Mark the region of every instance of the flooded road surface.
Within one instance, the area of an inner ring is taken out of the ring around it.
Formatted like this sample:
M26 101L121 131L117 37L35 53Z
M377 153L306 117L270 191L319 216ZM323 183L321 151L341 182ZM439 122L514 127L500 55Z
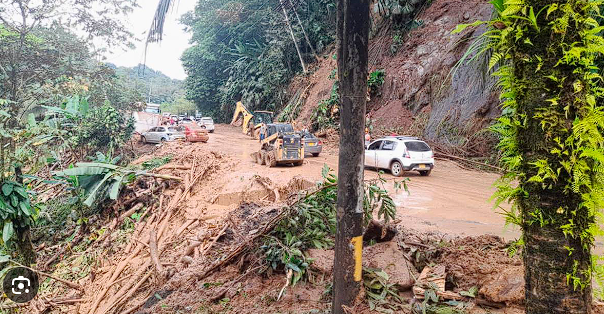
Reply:
M498 177L496 174L465 170L459 167L453 162L437 159L435 168L429 177L422 177L416 172L407 172L404 177L409 178L409 194L403 190L395 192L393 180L398 179L387 173L382 176L389 181L384 185L391 193L397 205L398 211L397 219L401 220L400 224L413 229L425 231L435 230L450 234L465 235L474 235L489 234L502 236L511 241L521 234L517 228L505 227L504 217L495 210L490 199L495 190L493 184ZM314 182L321 180L321 169L326 165L337 171L338 156L336 151L326 151L318 157L307 157L302 167L279 167L271 168L254 163L249 155L259 149L259 142L241 133L241 128L225 125L216 125L216 132L210 135L210 140L206 145L231 157L238 160L242 171L268 177L276 183L283 183L298 175ZM379 176L375 170L365 170L365 179L374 179Z

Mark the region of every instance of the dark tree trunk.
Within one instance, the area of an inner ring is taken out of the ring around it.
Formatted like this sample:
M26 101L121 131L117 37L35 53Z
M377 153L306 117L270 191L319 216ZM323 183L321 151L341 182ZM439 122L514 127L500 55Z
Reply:
M23 264L28 266L36 263L37 256L32 244L31 237L31 231L29 226L24 227L15 227L15 237L16 239L15 244L19 255L17 259L20 259Z
M23 226L25 227L17 226L14 221L14 225L15 235L16 241L15 242L19 257L24 265L31 265L36 263L36 259L37 257L31 239L31 233L30 226ZM15 173L16 181L22 185L23 185L23 180L22 169L20 165L15 165Z
M337 208L337 229L335 247L334 278L334 293L332 314L344 313L344 306L351 306L358 295L361 287L362 267L361 262L363 225L363 195L364 145L363 135L365 120L367 81L369 22L369 8L370 0L339 0L337 18L337 48L338 78L340 82L340 141Z
M528 181L539 172L533 164L540 160L545 160L550 165L560 164L560 158L550 152L555 145L554 138L559 137L563 139L571 136L572 128L557 127L545 128L541 124L543 119L534 116L544 108L565 118L565 106L575 97L572 85L578 78L573 72L574 68L566 65L557 65L564 44L568 45L577 40L578 32L571 27L564 36L552 36L551 24L552 16L546 20L546 14L540 14L538 21L541 31L529 30L526 35L533 45L516 44L512 51L517 105L517 116L526 116L526 126L518 128L516 141L522 158L521 167L522 176L519 183L528 196L519 198L518 203L522 216L523 237L525 244L524 252L526 313L530 314L579 313L591 313L591 279L586 276L591 264L590 247L584 248L578 236L565 235L561 228L571 217L571 210L578 210L577 218L591 219L586 209L580 209L581 198L579 194L569 194L564 190L570 176L563 172L558 180L549 187L545 187L542 183ZM567 1L537 0L526 1L537 13L546 6L555 3L562 5ZM574 274L587 285L583 288L573 286L573 280L567 281L567 274ZM571 108L564 124L570 127L576 114L576 109ZM559 78L566 77L562 86L546 76L551 76ZM526 56L539 56L544 60L542 65ZM560 98L560 104L552 105L547 99ZM571 257L567 248L573 251ZM583 226L588 226L583 222L578 222Z

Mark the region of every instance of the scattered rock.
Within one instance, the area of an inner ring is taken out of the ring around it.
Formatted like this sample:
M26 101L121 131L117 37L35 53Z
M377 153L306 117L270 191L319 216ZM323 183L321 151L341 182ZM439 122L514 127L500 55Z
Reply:
M478 292L486 299L493 302L516 303L520 303L524 300L525 290L525 280L522 272L519 272L514 269L504 268L498 273L488 276L483 285Z
M413 286L418 275L417 271L413 265L409 262L407 257L403 251L399 248L397 243L393 241L388 242L383 242L363 249L363 255L364 265L373 268L379 268L385 271L389 276L389 281L396 284L403 289L409 289Z
M421 45L417 47L417 56L420 57L424 56L424 55L428 54L429 50L429 47L426 45Z

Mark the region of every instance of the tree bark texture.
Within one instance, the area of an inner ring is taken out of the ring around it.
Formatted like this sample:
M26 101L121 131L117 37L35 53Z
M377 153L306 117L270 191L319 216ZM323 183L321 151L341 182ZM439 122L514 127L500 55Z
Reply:
M369 17L370 0L339 0L337 14L337 56L340 97L340 141L337 208L337 231L335 245L333 314L344 313L343 306L352 306L361 288L361 271L360 267L362 247L363 196L364 144L363 136L365 121L368 63Z
M563 45L569 46L573 42L578 40L576 30L571 26L564 36L552 36L551 24L552 16L548 19L544 13L538 16L539 31L532 29L524 35L531 41L532 45L516 44L513 48L513 73L516 92L517 116L526 116L526 126L518 128L516 141L522 158L521 167L522 176L519 183L528 196L517 199L522 217L523 238L525 243L523 254L525 270L525 291L526 313L531 314L578 313L591 313L591 280L582 274L588 273L591 262L590 249L584 249L578 237L565 236L561 228L569 219L568 212L574 209L583 210L577 217L590 217L586 210L580 209L581 198L579 194L569 194L564 190L570 175L563 173L553 185L546 189L541 182L532 182L528 180L539 172L534 163L540 160L546 160L549 165L559 164L561 159L550 152L555 145L554 138L559 137L565 139L571 136L572 128L543 128L541 119L534 116L541 110L553 111L560 117L565 117L565 107L575 97L572 85L578 78L573 72L574 68L567 65L558 65ZM552 4L564 5L567 1L537 0L529 0L526 5L533 6L535 13ZM578 270L577 275L588 283L584 289L579 288L575 289L572 283L567 281L567 274L572 272L574 266ZM576 110L571 108L564 124L571 127ZM559 78L566 77L562 85L546 77L551 76ZM527 56L539 56L544 60L542 65ZM552 105L547 99L560 98L559 104ZM536 222L536 215L542 215L545 223ZM571 257L565 247L569 248L574 252Z

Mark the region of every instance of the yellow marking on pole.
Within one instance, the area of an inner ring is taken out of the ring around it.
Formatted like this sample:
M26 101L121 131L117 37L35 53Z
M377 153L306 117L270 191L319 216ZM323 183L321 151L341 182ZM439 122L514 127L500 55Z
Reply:
M354 247L355 268L354 275L354 280L358 282L361 281L362 277L362 258L363 240L363 236L358 236L353 238L352 237L351 243Z

